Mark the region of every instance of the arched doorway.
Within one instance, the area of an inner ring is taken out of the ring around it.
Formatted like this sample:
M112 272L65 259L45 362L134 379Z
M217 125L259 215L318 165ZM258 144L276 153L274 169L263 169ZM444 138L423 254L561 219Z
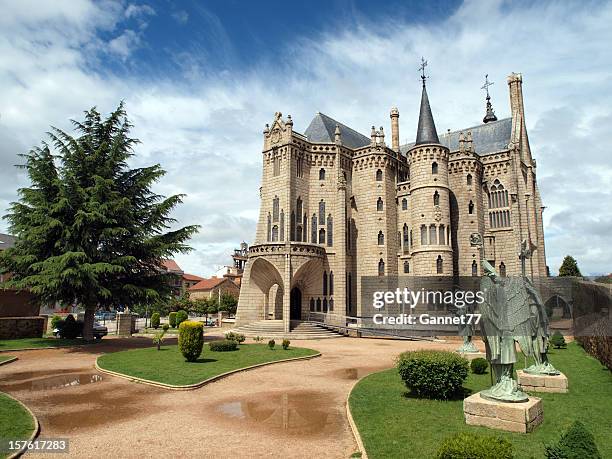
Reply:
M294 287L290 293L290 320L301 320L302 298L302 292L298 287Z

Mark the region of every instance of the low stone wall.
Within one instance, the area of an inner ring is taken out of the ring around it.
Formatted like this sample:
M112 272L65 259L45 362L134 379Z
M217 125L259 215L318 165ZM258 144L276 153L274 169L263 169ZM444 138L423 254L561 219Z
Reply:
M40 309L40 305L36 302L34 297L28 291L18 291L7 289L0 289L0 317L29 317L38 316Z
M0 317L0 339L38 338L42 338L45 325L45 318L41 316L37 316L35 317Z

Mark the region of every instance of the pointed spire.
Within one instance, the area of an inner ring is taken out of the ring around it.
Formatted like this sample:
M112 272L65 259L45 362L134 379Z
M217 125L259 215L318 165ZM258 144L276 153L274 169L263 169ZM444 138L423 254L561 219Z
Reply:
M439 144L439 140L429 102L425 83L427 78L425 74L425 67L427 66L427 62L422 58L421 66L418 70L422 72L421 79L422 77L422 93L418 125L417 134L415 145L432 143Z
M497 118L492 107L490 100L490 96L489 92L488 87L495 83L488 81L488 73L485 76L485 84L480 88L486 90L486 114L482 121L485 123L492 121L497 121Z

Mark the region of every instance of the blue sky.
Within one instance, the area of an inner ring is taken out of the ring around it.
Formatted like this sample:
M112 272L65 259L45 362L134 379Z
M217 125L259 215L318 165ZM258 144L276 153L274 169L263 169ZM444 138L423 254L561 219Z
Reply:
M16 197L16 189L26 183L23 173L13 168L20 154L39 144L51 124L69 130L71 120L93 105L108 113L123 99L134 127L133 135L141 140L134 165L160 163L168 173L155 189L162 194L186 193L185 203L174 213L180 224L201 224L203 229L192 241L194 252L176 258L185 271L207 276L230 261L229 254L242 240L253 241L258 213L263 128L278 111L292 115L296 131L304 131L318 110L366 134L373 124L389 130L389 109L396 105L399 109L401 142L414 140L421 86L417 70L422 55L429 61L428 93L439 132L479 125L484 114L483 76L487 72L492 81L491 96L498 118L510 115L506 77L512 72L523 73L526 119L531 146L538 165L538 181L543 199L547 260L554 274L567 253L576 257L584 273L612 272L612 156L609 149L612 120L612 61L609 46L612 41L612 5L611 1L507 2L500 0L469 0L462 2L406 2L324 1L299 2L98 0L0 0L0 209L2 213ZM0 231L7 231L6 222L0 220Z

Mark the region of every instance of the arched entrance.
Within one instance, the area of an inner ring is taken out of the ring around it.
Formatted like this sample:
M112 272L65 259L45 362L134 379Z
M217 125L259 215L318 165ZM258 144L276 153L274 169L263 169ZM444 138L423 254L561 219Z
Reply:
M290 320L301 320L302 300L302 292L298 287L294 287L290 293Z

